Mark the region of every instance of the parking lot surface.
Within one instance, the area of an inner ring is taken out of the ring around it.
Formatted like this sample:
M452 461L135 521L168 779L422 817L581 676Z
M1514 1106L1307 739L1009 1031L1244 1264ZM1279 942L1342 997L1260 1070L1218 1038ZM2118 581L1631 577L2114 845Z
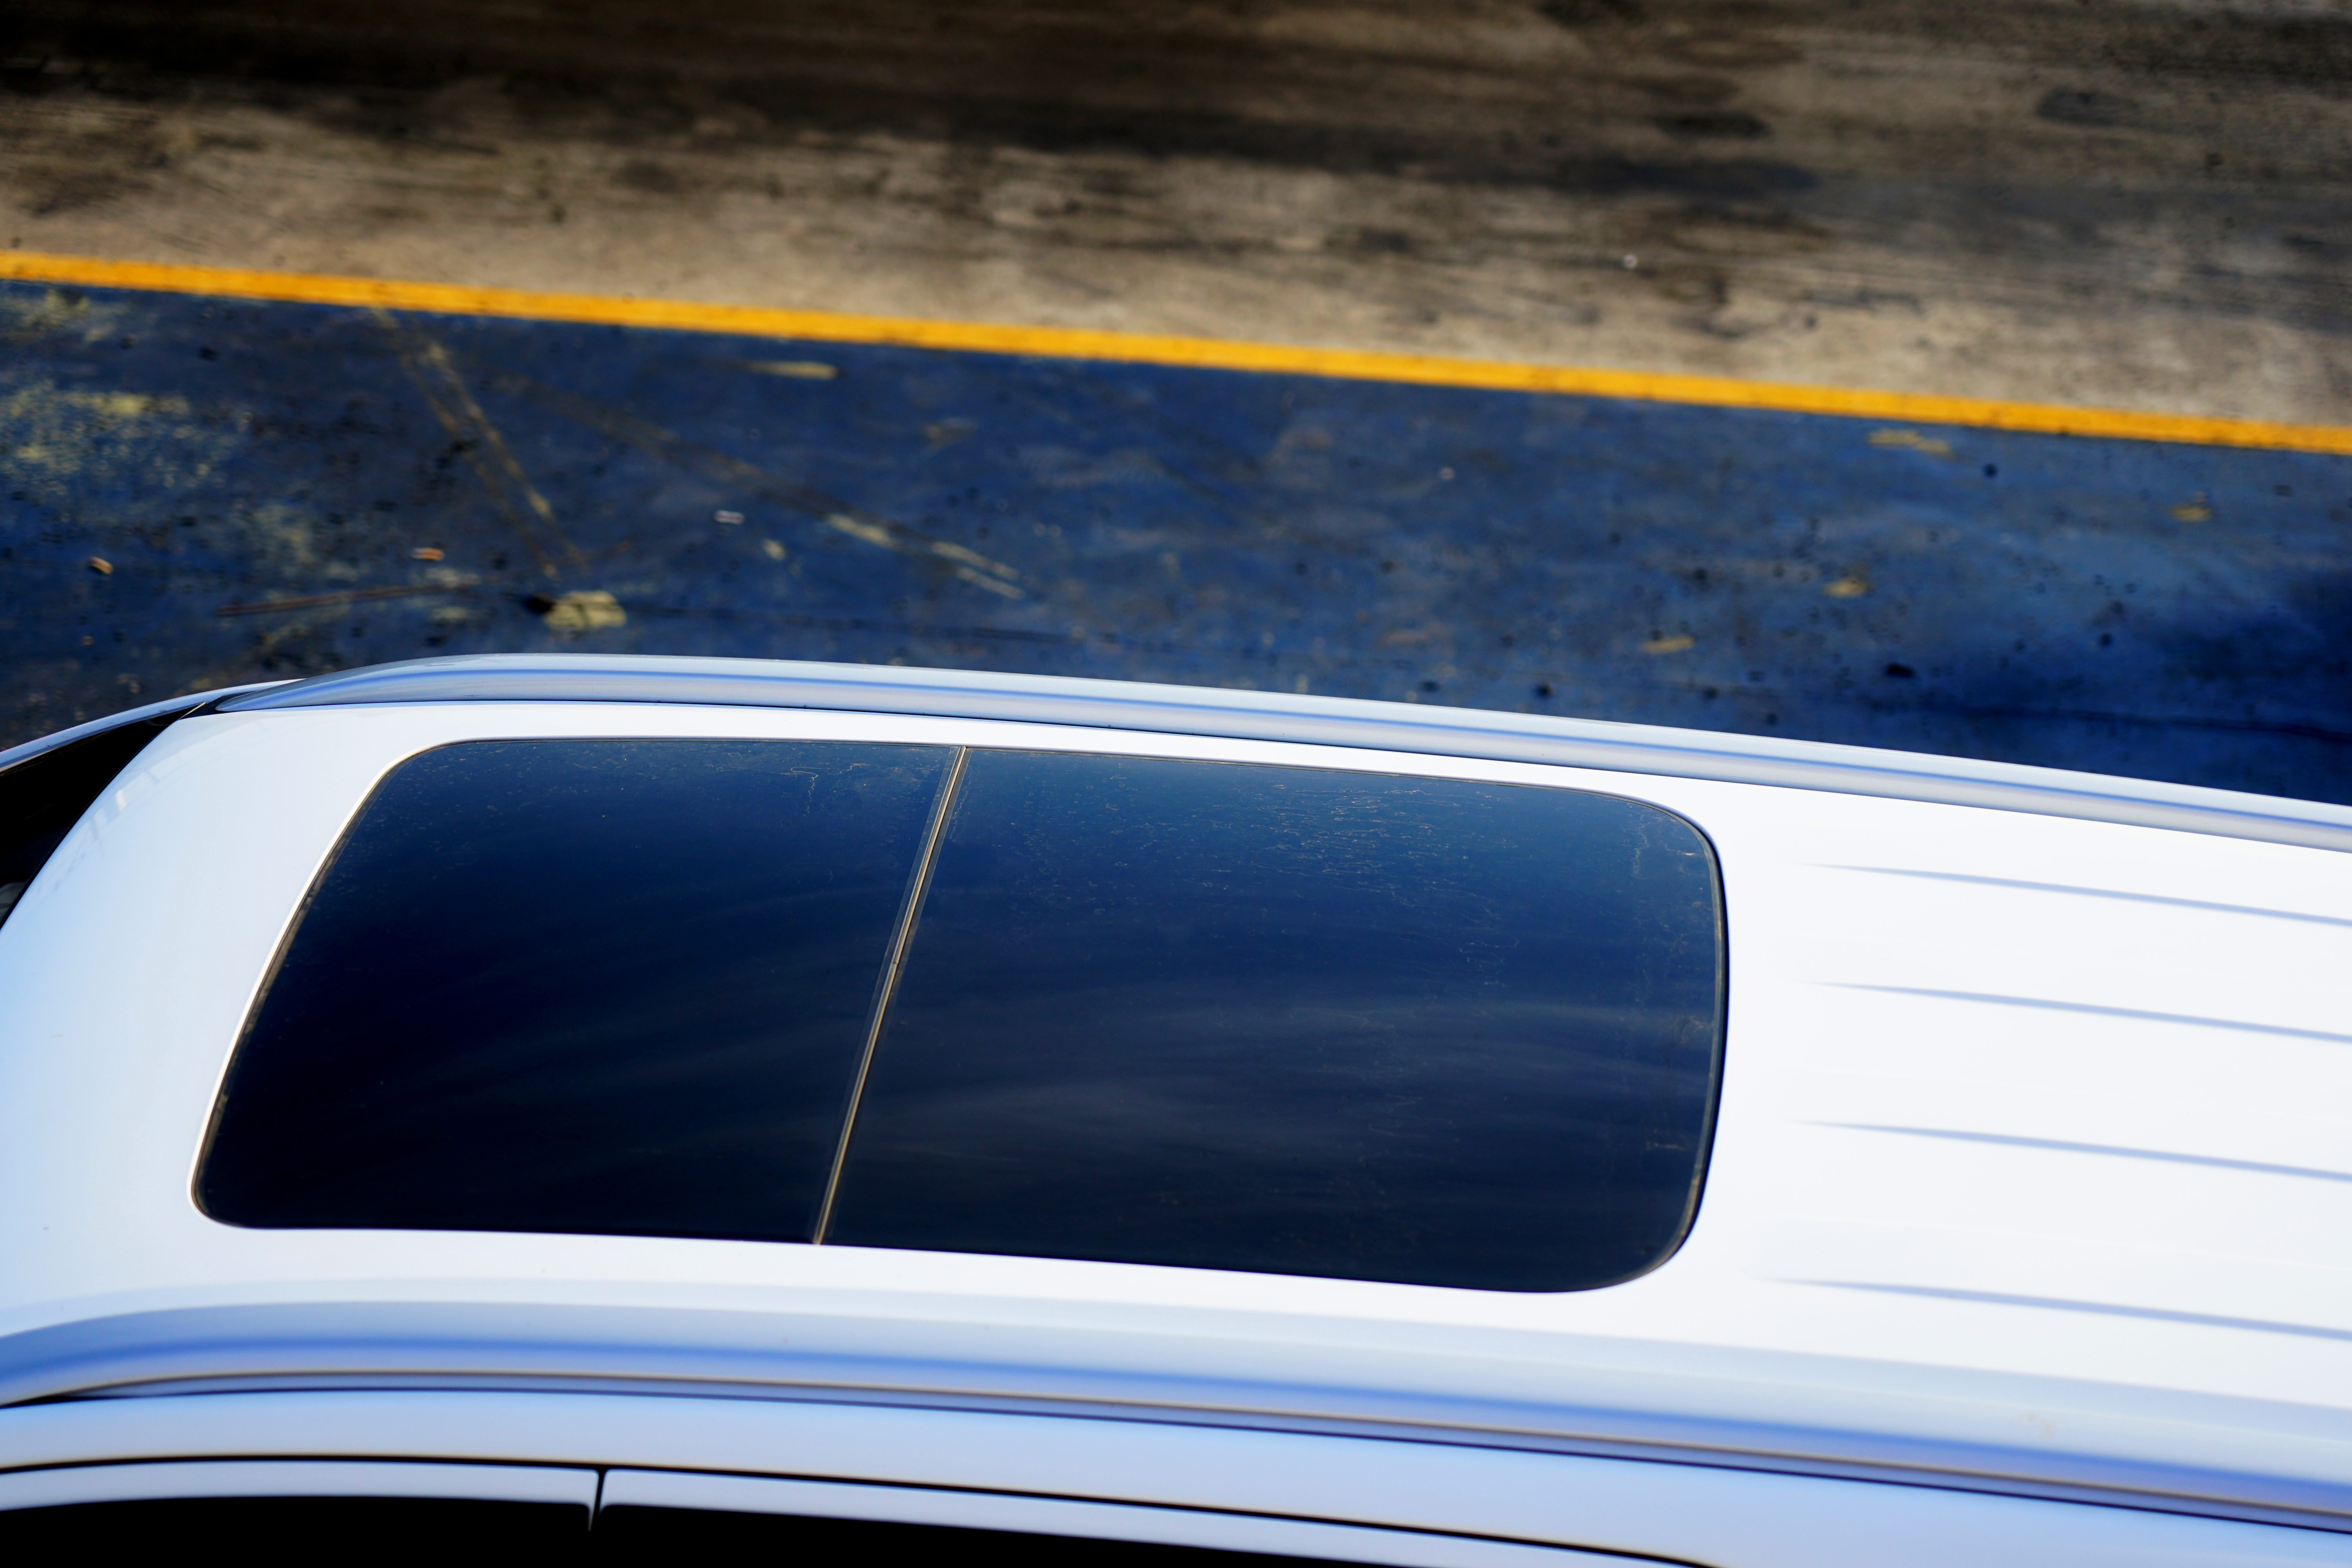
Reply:
M2352 657L2352 19L2303 5L1546 0L775 4L727 0L411 0L371 10L315 0L26 0L0 19L1 734L15 740L156 695L441 650L571 647L876 659L1278 687L1862 742L2345 799ZM843 321L841 312L947 325L925 334ZM1134 334L1198 339L1183 354L1145 351Z
M1349 377L16 282L0 293L13 348L0 378L11 421L5 637L15 737L173 691L423 655L540 647L887 661L1247 686L1722 728L2017 760L2336 800L2352 798L2340 761L2352 731L2352 594L2339 544L2352 511L2352 475L2341 455Z

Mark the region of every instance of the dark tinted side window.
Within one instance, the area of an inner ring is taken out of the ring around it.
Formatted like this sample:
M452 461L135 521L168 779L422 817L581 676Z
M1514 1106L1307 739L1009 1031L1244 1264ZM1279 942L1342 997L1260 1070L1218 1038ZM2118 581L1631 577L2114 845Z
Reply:
M1297 1568L1322 1561L1186 1545L1136 1542L957 1527L618 1505L599 1511L590 1542L592 1561L677 1563L731 1562L735 1553L750 1553L749 1561L821 1564L898 1562L911 1564L954 1563L960 1568Z
M971 754L854 1131L830 1240L851 1244L1159 1263L1515 1289L1562 1289L1603 1284L1653 1265L1677 1243L1696 1200L1715 1092L1723 959L1714 861L1703 838L1677 816L1633 802L1562 790L1222 763L982 752Z
M60 746L0 772L0 921L5 919L75 823L169 720L133 722Z
M352 826L294 931L233 1064L199 1189L208 1213L237 1225L528 1230L806 1240L826 1181L883 963L949 753L931 748L814 742L583 741L467 742L415 757L386 777Z
M392 1498L199 1498L88 1503L0 1511L0 1542L18 1551L58 1554L20 1563L90 1561L90 1553L132 1552L195 1559L215 1549L247 1562L257 1552L268 1562L333 1561L399 1562L406 1552L456 1552L459 1561L485 1561L478 1553L493 1551L582 1551L588 1547L589 1510L571 1505L478 1500Z

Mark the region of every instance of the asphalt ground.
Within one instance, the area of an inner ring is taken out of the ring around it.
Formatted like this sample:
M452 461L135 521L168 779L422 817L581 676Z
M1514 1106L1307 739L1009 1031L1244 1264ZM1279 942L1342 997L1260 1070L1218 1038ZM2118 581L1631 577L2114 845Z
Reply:
M2352 599L2343 539L2352 500L2352 17L2306 3L1729 0L1080 0L971 8L937 1L517 0L492 9L449 0L24 0L1 18L0 333L0 740L16 740L162 694L438 651L552 647L887 659L1318 690L1861 742L2347 800ZM852 311L1004 328L885 329L793 312ZM1071 331L1213 339L1177 353Z
M2352 16L2332 0L13 0L0 18L0 243L28 251L590 293L1419 352L2315 423L2336 422L2352 389Z
M12 739L181 690L437 653L544 648L852 659L1257 687L1717 728L2022 761L2331 800L2352 800L2352 586L2342 542L2352 516L2352 459L2333 452L2067 435L1477 386L16 282L4 286L6 515L0 532Z

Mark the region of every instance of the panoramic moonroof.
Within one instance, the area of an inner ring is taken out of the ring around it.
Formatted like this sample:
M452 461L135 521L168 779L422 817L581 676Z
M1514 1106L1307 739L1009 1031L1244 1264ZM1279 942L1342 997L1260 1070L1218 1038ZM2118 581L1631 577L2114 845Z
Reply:
M1518 1290L1587 1289L1637 1274L1672 1251L1695 1211L1719 1066L1723 949L1713 856L1690 825L1654 806L1570 790L1251 764L841 742L536 740L465 743L425 753L393 772L363 808L315 889L233 1060L198 1184L206 1212L233 1225L607 1233L806 1242L1124 1261Z

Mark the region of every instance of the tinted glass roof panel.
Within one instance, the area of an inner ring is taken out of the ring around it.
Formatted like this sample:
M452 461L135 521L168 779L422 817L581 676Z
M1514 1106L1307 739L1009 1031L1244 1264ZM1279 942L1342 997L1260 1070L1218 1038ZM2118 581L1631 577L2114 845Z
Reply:
M1556 789L1211 763L980 751L971 756L853 1134L830 1240L850 1244L1131 1261L1526 1290L1594 1287L1640 1271L1673 1250L1696 1204L1718 1068L1723 958L1713 855L1696 830L1665 811L1621 799Z
M208 1213L239 1225L518 1230L806 1239L829 1172L882 965L950 753L942 749L822 742L606 740L467 742L424 753L393 771L364 806L315 889L234 1061L199 1186Z

